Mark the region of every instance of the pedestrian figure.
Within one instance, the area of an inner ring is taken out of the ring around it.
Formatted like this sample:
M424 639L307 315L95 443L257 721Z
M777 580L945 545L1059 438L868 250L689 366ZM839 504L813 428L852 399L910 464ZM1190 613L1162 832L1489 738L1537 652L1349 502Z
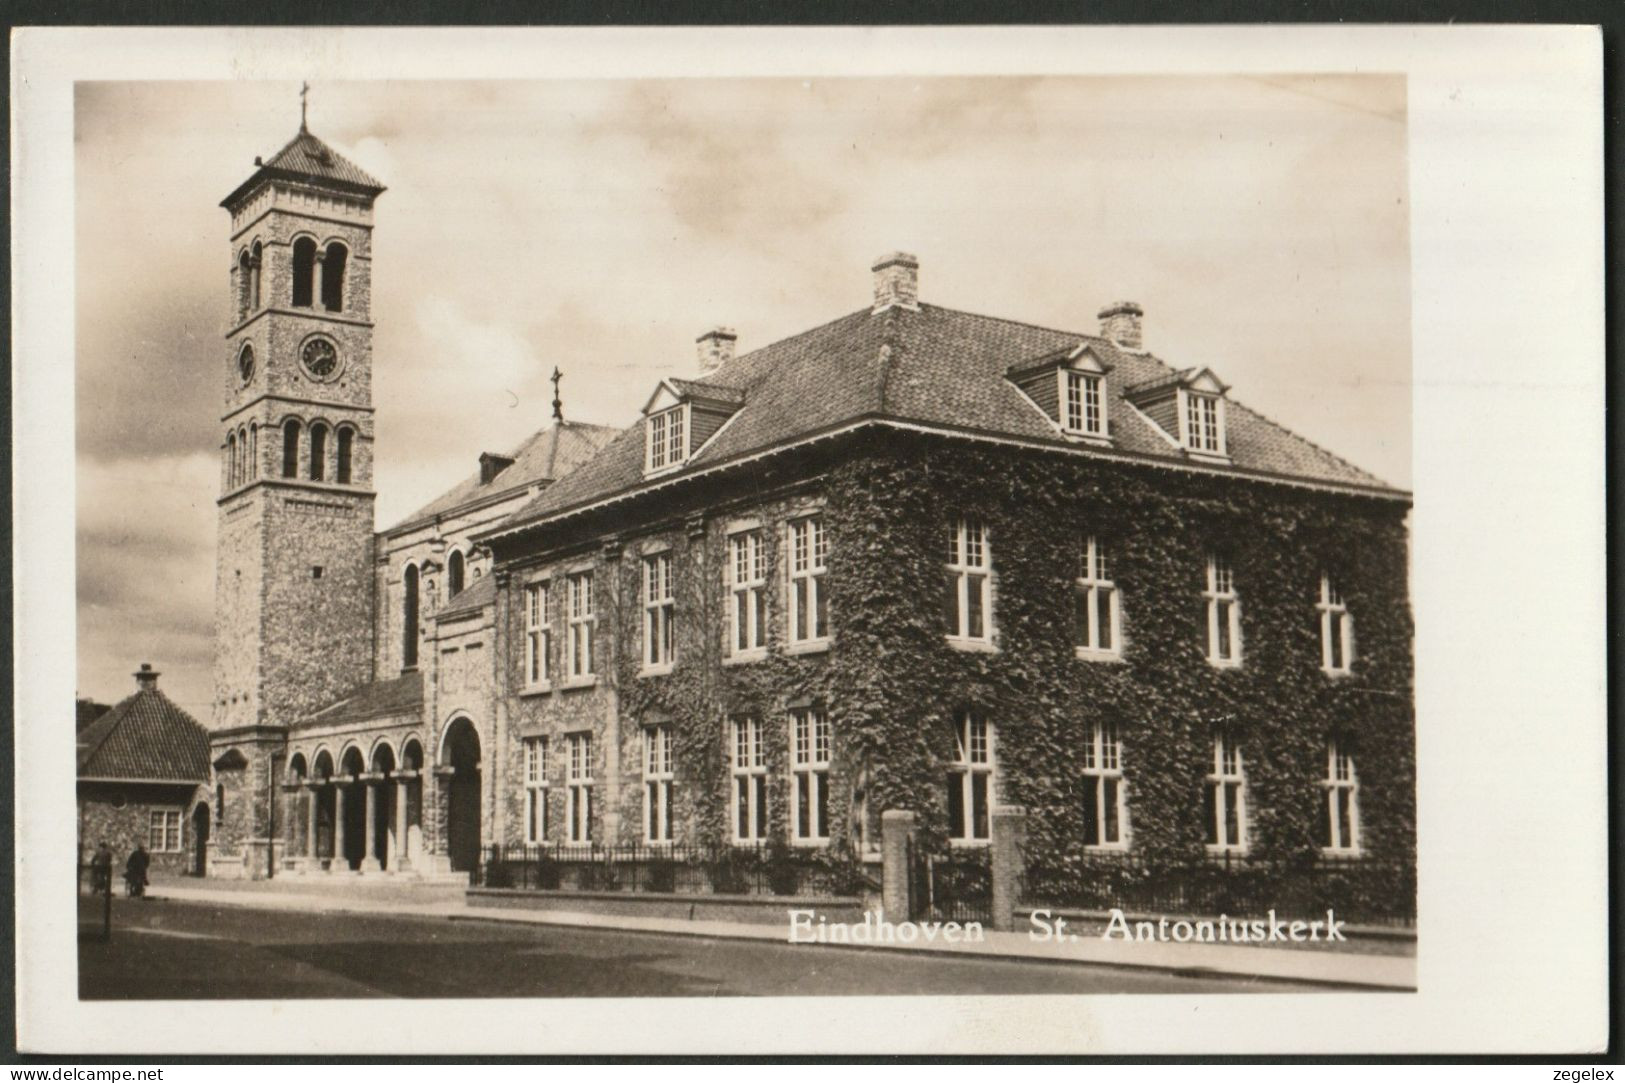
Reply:
M111 893L111 871L113 855L107 841L101 841L91 861L92 879L92 889L95 894Z
M127 861L125 877L126 877L128 894L133 897L143 896L148 880L148 868L150 864L150 856L143 843L138 842L136 849L130 855Z

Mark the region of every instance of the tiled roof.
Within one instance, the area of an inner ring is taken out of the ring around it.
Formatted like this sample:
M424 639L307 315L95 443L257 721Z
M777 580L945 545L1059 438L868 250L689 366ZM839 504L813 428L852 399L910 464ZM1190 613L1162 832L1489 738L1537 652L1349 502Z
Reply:
M228 206L261 178L267 176L277 176L351 189L374 196L384 191L384 186L352 162L340 155L324 142L301 127L300 133L268 160L257 162L256 172L221 203Z
M102 704L89 699L76 699L75 710L75 732L79 733L111 709L110 705Z
M210 773L208 733L203 726L156 689L140 691L117 704L78 734L78 774L80 778L207 781Z
M306 130L302 131L265 164L267 168L280 170L322 180L334 180L362 187L383 188L378 181Z
M666 380L682 395L702 398L740 405L744 400L744 392L739 388L690 379L670 378Z
M507 492L557 478L576 468L619 434L619 430L609 427L570 421L563 421L538 431L507 457L514 461L487 484L482 484L477 471L454 487L391 527L386 533L456 509L480 497Z
M1186 382L1193 370L1189 369L1182 369L1128 386L1122 389L1125 397L1136 400L1170 388L1175 388Z
M1011 366L1008 375L1013 377L1026 375L1047 368L1052 368L1070 359L1076 347L1063 347L1030 359L1025 359Z
M368 683L351 692L347 697L309 717L308 725L329 725L340 722L417 712L421 707L423 699L423 684L421 672L412 671L390 679Z
M495 578L491 576L484 576L467 585L462 591L448 599L445 605L440 608L435 615L440 620L476 612L492 602L495 597Z
M917 312L894 306L874 315L866 309L736 358L691 385L717 384L744 390L744 406L684 470L723 463L864 419L894 420L1075 448L1007 377L1010 371L1087 344L1110 371L1106 379L1115 425L1111 450L1079 449L1086 454L1121 454L1180 462L1188 461L1149 421L1122 402L1124 389L1170 380L1184 373L1148 353L1120 349L1108 339L921 304ZM1226 439L1234 468L1322 483L1396 492L1379 479L1231 400ZM644 439L641 421L627 429L581 467L544 491L503 524L505 530L641 487L643 483Z

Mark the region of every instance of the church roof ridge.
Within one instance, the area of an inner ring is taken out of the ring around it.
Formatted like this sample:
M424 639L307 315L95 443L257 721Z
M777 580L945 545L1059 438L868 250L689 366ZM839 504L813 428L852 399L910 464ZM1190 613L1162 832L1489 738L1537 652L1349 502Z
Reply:
M572 420L561 420L540 429L528 437L506 457L514 461L489 485L482 485L478 473L472 473L454 486L379 533L389 535L417 525L438 515L452 514L469 504L512 492L538 482L553 481L575 469L621 432L619 428Z

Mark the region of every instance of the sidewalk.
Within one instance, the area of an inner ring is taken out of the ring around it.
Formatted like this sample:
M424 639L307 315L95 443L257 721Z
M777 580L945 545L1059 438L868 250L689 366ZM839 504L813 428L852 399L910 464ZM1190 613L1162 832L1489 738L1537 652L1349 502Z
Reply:
M1227 944L1135 942L1081 935L1064 943L1035 941L1027 932L987 932L980 943L914 942L827 945L851 950L902 951L1174 971L1188 974L1207 973L1403 991L1416 989L1416 961L1413 956L1375 955L1329 951L1289 950ZM470 907L460 890L441 887L360 888L353 885L302 884L292 877L281 881L202 886L196 881L155 881L148 892L156 898L221 905L318 912L381 913L463 920L604 929L683 936L787 942L790 926L589 913ZM806 944L811 951L826 946Z

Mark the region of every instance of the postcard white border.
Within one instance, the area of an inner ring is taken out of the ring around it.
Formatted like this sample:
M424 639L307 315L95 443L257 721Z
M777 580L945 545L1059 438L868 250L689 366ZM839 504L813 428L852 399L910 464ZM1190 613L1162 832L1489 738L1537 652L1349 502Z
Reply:
M1606 897L1601 36L1590 28L1258 28L1068 29L1048 28L705 30L18 30L12 39L16 655L18 1030L22 1049L84 1053L700 1053L1510 1052L1598 1050L1606 1040ZM75 925L66 899L75 851L69 701L74 688L73 227L73 84L76 79L314 79L687 76L706 75L1079 74L1394 72L1408 76L1412 203L1415 491L1413 571L1418 663L1421 991L1415 994L761 999L757 1000L355 1001L211 1002L180 1014L168 1003L79 1003L75 991Z

